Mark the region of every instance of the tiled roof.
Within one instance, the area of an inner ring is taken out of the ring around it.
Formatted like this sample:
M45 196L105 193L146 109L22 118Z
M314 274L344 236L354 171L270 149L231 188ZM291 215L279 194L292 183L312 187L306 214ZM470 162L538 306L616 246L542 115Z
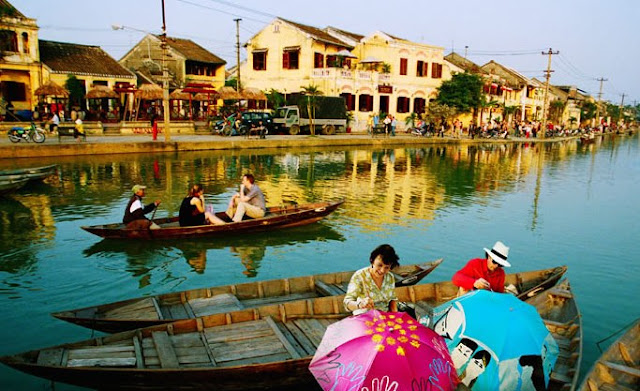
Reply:
M92 46L43 40L39 40L40 60L55 73L69 73L77 75L85 75L112 76L134 78L134 75L121 65L98 46Z
M357 42L364 38L364 35L362 35L350 32L340 29L330 26L329 26L324 30L328 30L330 29L335 31L343 35L348 37Z
M26 17L11 4L6 0L0 0L0 8L1 10L6 12L9 16L22 19L26 19Z
M319 41L335 45L340 47L349 48L353 47L331 35L325 31L311 26L305 25L287 20L282 18L278 18L287 23L292 25L310 35L315 39Z
M446 60L462 69L471 73L482 74L487 74L480 66L469 60L454 52L453 52L444 57L445 61Z
M167 37L167 44L173 49L177 51L184 56L187 60L200 62L224 65L226 61L218 57L199 45L192 41L191 40L171 37ZM161 36L155 36L160 40Z

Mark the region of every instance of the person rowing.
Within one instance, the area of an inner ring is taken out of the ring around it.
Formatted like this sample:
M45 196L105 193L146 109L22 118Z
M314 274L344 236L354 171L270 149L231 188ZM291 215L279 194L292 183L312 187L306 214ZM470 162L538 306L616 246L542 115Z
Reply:
M145 195L146 186L140 185L134 185L132 189L133 195L130 199L126 207L123 219L123 223L126 225L126 229L159 229L160 227L145 216L147 214L155 210L162 201L158 200L146 205L143 205L143 198Z

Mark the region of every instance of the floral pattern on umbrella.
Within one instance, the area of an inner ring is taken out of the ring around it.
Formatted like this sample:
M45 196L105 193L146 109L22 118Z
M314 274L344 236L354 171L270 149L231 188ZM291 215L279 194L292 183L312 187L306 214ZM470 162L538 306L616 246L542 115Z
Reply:
M419 391L436 390L453 390L459 382L444 340L431 330L423 326L405 313L391 313L375 310L363 314L346 318L328 327L309 367L319 384L324 390L341 391L388 391L411 390Z

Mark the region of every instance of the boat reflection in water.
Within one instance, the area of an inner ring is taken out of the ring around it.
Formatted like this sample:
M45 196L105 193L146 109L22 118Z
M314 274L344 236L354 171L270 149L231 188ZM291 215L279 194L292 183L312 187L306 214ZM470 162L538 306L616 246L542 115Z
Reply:
M124 242L120 240L104 239L83 250L84 257L92 257L112 259L120 254L125 254L130 272L141 279L141 287L148 285L148 276L153 270L162 269L165 262L172 262L177 259L175 249L185 259L194 272L201 274L205 272L210 251L228 248L233 255L238 257L245 269L242 273L249 278L257 277L260 265L264 258L268 247L274 248L287 246L300 245L314 241L345 241L344 236L323 222L319 222L306 226L289 228L285 230L274 232L264 232L224 238L212 238L172 240L158 242L146 241Z

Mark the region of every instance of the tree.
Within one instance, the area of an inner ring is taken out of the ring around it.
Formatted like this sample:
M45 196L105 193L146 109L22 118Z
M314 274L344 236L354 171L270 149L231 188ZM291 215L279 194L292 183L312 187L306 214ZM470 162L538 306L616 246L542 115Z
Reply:
M550 103L549 108L549 118L553 121L551 122L559 123L561 122L564 111L566 106L566 102L559 99L555 99Z
M266 95L269 106L273 108L274 110L284 105L284 96L278 91L272 88L264 95Z
M316 97L323 94L316 85L312 84L306 86L301 86L303 92L307 97L307 102L309 117L310 127L310 131L311 135L315 135L315 131L314 122L316 106Z
M65 86L69 93L69 106L78 106L82 107L82 103L85 94L84 87L80 81L78 80L76 76L72 74L68 74L67 81L66 79Z
M461 113L465 113L481 106L484 100L482 92L483 83L481 78L477 75L465 72L466 73L454 73L451 80L444 81L438 89L438 95L435 102L441 105L445 105L456 110Z
M415 126L415 121L419 118L418 114L416 114L415 112L410 114L405 118L405 124L410 128L408 129L413 129Z
M429 105L426 116L429 121L437 125L448 122L456 115L458 114L458 110L445 104L434 102Z
M596 109L597 108L596 103L587 101L584 101L581 106L581 119L584 121L590 120L594 118L595 117Z

